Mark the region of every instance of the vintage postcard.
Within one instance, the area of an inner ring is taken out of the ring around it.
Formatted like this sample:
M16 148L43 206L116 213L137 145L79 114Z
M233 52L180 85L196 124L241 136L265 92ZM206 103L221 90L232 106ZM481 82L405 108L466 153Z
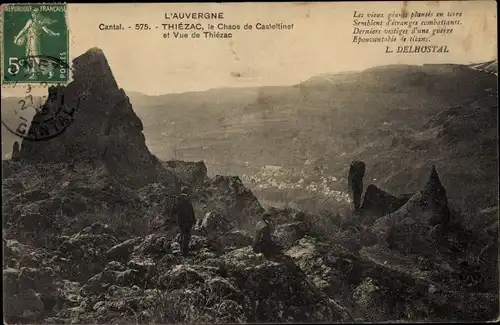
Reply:
M493 1L460 1L342 2L239 3L1 4L2 217L3 239L3 311L5 324L152 324L428 322L470 322L499 320L498 239L498 117L497 4Z

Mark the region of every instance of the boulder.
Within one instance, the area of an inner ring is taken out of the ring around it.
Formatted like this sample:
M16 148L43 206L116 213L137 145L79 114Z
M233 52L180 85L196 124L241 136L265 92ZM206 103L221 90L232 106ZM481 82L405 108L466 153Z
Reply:
M292 259L284 256L276 260L266 260L259 254L254 254L250 246L232 251L222 256L228 275L236 280L236 284L240 291L251 300L255 302L253 316L256 322L264 321L269 322L323 321L330 322L348 321L352 318L347 311L333 300L324 295L313 285L308 281L305 275Z
M235 227L239 229L246 229L253 228L262 214L264 210L252 191L244 186L239 177L233 176L224 176L218 175L213 179L207 180L204 188L199 190L193 198L193 202L195 209L196 215L204 215L209 212L214 212L225 218Z
M195 189L206 181L207 181L207 168L203 161L193 162L188 162L177 160L172 160L164 163L165 166L172 169L181 182L192 185L190 186Z
M176 265L167 272L160 276L159 280L163 287L167 289L177 289L185 287L198 286L206 281L204 279L210 275L204 274L209 268L204 267L200 267L193 265Z
M313 285L320 290L336 298L342 298L342 293L349 291L349 286L347 281L351 275L351 271L353 271L354 262L359 258L341 245L329 245L323 244L313 237L306 236L301 239L293 246L287 250L285 254L291 257L295 262L305 273Z
M138 242L138 243L133 249L134 254L150 255L155 256L162 256L168 252L169 252L171 243L167 238L167 237L160 234L150 234L143 240Z
M6 295L4 298L4 318L7 323L27 322L28 323L38 321L44 316L44 305L42 300L38 294L32 290L15 295Z
M400 208L404 204L403 200L396 197L372 184L370 184L366 189L362 204L360 208L361 215L375 216L380 217L393 212Z
M14 267L20 267L20 260L34 253L34 248L27 245L23 244L16 240L10 240L3 238L3 244L4 262L7 266ZM27 266L29 265L24 265Z
M128 261L130 256L133 251L135 246L140 243L142 239L138 237L129 239L121 243L116 245L109 249L106 253L107 259L110 261Z
M112 262L107 265L103 271L90 278L81 289L80 294L84 297L95 295L99 295L106 292L110 286L115 285L131 287L137 284L142 286L145 281L144 276L145 274L141 271L125 267L123 264Z
M228 220L222 215L215 211L207 212L202 219L198 220L193 230L205 236L210 240L215 240L219 236L224 233L230 230L232 226Z
M95 223L88 227L84 228L82 231L64 240L58 249L59 255L54 258L52 262L56 264L65 274L67 279L75 281L85 281L97 273L102 271L107 263L107 252L118 243L108 226L100 223Z
M59 286L60 280L52 268L46 267L37 268L25 267L19 269L9 268L3 270L4 302L4 318L10 322L22 322L39 321L46 313L50 313L60 299Z
M233 230L235 231L230 231L223 234L217 237L214 244L221 248L225 251L228 251L249 246L252 244L253 239L250 234L244 231L238 230Z
M294 245L296 241L303 237L309 232L309 228L307 223L298 221L292 223L282 224L275 227L273 234L277 241L279 245L285 248L288 248Z

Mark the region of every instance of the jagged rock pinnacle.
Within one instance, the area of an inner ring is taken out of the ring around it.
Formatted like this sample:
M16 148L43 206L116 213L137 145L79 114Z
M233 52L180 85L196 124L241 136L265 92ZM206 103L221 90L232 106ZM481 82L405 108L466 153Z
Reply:
M434 200L438 200L443 201L443 203L447 204L447 202L446 191L441 182L439 176L435 167L433 164L432 169L429 178L426 184L423 189L423 193L427 196L431 197Z
M362 214L371 215L382 216L392 212L396 210L402 206L399 199L391 194L379 188L375 184L370 184L366 189L362 205L361 204L360 210Z
M432 165L432 168L428 183L436 184L437 185L442 186L440 181L439 176L436 169L435 165Z
M86 53L92 53L99 54L104 56L104 55L103 51L100 48L96 47L92 47L94 48L90 48Z
M142 122L135 113L124 91L119 88L104 54L100 48L92 48L73 60L73 81L66 86L49 88L49 93L60 94L64 99L64 105L70 108L74 113L65 130L48 141L31 142L23 140L21 148L21 156L23 160L42 162L64 162L74 159L95 162L104 161L109 171L122 179L126 179L138 186L154 181L163 171L158 160L149 151L145 143ZM33 120L41 119L41 114L36 114ZM51 100L47 100L46 105L50 106Z
M73 79L77 86L85 91L91 88L101 88L105 90L115 90L118 86L112 72L108 62L104 53L101 49L95 47L88 50L84 53L76 58L72 61Z

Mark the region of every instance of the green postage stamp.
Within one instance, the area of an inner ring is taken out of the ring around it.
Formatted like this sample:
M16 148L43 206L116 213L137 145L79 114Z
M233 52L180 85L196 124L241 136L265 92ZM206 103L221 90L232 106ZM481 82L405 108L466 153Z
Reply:
M2 9L3 22L2 45L2 83L66 83L69 78L70 68L68 64L69 57L68 34L66 15L67 4L3 4Z

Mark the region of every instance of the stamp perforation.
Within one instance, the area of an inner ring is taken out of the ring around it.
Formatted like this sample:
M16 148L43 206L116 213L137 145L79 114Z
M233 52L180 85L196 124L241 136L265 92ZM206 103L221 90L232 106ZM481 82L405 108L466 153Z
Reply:
M40 83L51 84L67 84L70 80L71 69L67 62L70 56L69 41L69 30L67 24L67 3L55 3L39 4L24 3L2 5L2 34L1 38L2 44L2 85L29 84L35 86ZM13 38L12 44L6 44Z

